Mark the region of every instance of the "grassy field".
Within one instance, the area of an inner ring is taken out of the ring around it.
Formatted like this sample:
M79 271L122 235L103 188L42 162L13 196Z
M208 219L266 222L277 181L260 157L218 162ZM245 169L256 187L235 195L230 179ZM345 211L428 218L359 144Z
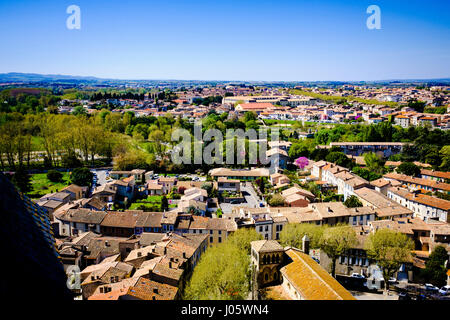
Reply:
M380 105L392 107L397 107L399 104L395 102L386 101L386 102L379 101L375 99L365 99L357 97L351 96L344 96L346 97L338 96L334 96L325 94L321 94L308 91L300 90L296 89L292 89L289 93L300 95L310 96L316 98L327 101L331 101L337 103L338 101L345 100L350 102L352 101L356 101L361 103L370 104Z
M48 193L60 191L63 188L70 184L69 176L69 172L63 172L63 177L61 182L54 183L47 179L46 173L34 174L31 175L31 180L32 190L27 194L33 198L39 198L43 196Z

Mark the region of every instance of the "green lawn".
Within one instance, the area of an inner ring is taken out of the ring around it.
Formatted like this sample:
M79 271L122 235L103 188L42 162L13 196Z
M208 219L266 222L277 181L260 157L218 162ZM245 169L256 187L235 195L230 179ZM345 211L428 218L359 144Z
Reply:
M60 191L61 189L70 184L69 176L69 172L63 172L63 177L61 182L53 183L47 179L46 173L34 174L31 175L31 179L32 190L27 194L32 198L39 198L43 196L48 193Z

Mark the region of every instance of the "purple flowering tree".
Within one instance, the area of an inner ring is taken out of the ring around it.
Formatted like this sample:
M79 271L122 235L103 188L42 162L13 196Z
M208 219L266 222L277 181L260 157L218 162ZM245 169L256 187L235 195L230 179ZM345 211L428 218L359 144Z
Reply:
M299 167L299 169L303 170L309 163L309 160L305 157L300 157L295 160L295 165Z

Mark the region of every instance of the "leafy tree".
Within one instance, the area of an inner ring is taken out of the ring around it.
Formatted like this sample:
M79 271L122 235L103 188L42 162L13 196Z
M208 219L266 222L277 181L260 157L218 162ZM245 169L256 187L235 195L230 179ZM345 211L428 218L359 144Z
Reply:
M362 207L363 205L361 201L356 196L352 195L346 199L344 203L345 206L349 208Z
M164 195L161 200L161 207L162 211L168 211L169 207L168 200L166 196Z
M357 243L356 233L353 228L347 225L338 226L327 228L324 232L320 242L320 247L327 255L331 261L331 272L333 277L335 277L335 273L336 263L337 258L342 255L348 250L354 247Z
M251 247L251 243L252 241L261 240L263 239L262 235L258 233L255 229L249 229L241 228L232 233L228 239L227 240L229 243L237 247L245 252L249 255L250 255Z
M413 241L404 234L388 229L379 229L374 233L370 234L366 242L366 248L368 257L376 261L379 267L382 269L383 277L385 281L385 293L389 287L389 280L395 272L397 272L403 263L410 261L411 257L411 251L414 247Z
M302 239L304 235L308 236L310 240L310 248L319 248L320 243L325 227L307 223L292 223L284 226L282 231L280 233L280 241L281 245L285 246L289 246L297 248L302 248Z
M424 276L427 281L439 287L445 285L447 276L446 274L447 270L445 267L445 262L449 259L447 251L444 246L438 245L433 251L430 255L428 260L425 262L426 267L423 271Z
M382 177L382 175L378 173L376 173L368 169L363 168L356 166L352 168L352 172L364 179L370 181L372 181L378 179Z
M397 167L396 171L399 173L404 174L410 176L417 177L420 173L421 171L419 167L413 163L411 162L403 162Z
M420 113L424 112L424 109L426 105L426 102L422 101L418 101L418 100L414 98L409 100L407 106L414 109L416 111Z
M86 110L83 106L78 106L73 109L72 114L76 116L81 115L86 115L88 114Z
M442 158L442 162L440 166L440 170L445 171L450 171L450 145L445 145L447 146L442 147L440 151L440 154Z
M47 173L47 179L51 181L52 182L58 182L62 180L63 174L56 170L49 170Z
M349 168L351 166L352 162L343 152L331 152L325 157L326 161L335 163L337 165Z
M71 176L71 182L74 184L81 186L90 186L93 178L93 175L89 168L82 167L80 168L75 168L72 173Z
M202 256L193 273L191 278L186 287L184 294L184 299L201 300L243 300L247 298L250 291L250 281L251 277L250 262L250 242L261 239L261 236L253 230L239 229L224 242L209 248Z
M12 181L15 185L22 193L26 193L31 191L32 189L29 173L22 167L20 165L17 170L15 172L12 178Z
M284 206L285 202L283 197L280 194L276 194L272 196L269 201L269 205L275 207L280 206Z
M381 157L376 154L372 152L368 152L370 153L365 153L363 156L368 169L376 173L382 173L383 171L384 162Z

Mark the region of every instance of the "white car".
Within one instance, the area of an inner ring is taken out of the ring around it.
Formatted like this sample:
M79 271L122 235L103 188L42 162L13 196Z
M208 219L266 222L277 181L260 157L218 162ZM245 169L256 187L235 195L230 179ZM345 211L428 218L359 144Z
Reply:
M440 294L442 295L446 295L450 294L450 285L445 285L447 286L443 286L439 291Z
M439 291L439 288L431 284L427 283L426 285L425 283L425 287L424 285L426 291Z
M357 273L352 273L351 277L363 279L364 279L366 278L362 275Z

